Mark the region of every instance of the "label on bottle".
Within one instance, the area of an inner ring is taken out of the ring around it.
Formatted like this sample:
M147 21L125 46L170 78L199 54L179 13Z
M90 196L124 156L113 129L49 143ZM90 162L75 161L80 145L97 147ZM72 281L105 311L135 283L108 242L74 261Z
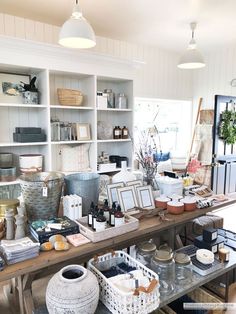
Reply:
M114 132L115 136L119 136L120 132L119 130L115 130Z
M105 230L106 228L106 221L104 222L96 222L96 232Z
M128 136L128 131L127 130L123 130L123 136Z
M91 227L92 223L92 216L91 212L88 216L88 223Z
M109 222L109 218L110 214L109 211L104 211L104 215L106 218L107 222Z
M110 224L114 226L115 224L115 218L114 214L111 214L110 220Z
M96 229L96 226L97 222L96 221L96 217L93 217L92 219L92 223L93 229L97 230Z
M115 217L114 221L115 219L115 227L117 227L123 225L125 222L124 217L118 217L120 218Z

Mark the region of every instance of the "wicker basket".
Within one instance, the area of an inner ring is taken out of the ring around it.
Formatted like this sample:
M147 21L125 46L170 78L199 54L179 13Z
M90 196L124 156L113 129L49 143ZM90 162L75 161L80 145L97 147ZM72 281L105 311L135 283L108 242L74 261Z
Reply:
M43 172L39 173L31 174L26 174L19 177L23 198L25 205L27 213L28 220L31 221L41 219L48 219L57 217L59 207L62 188L64 181L64 175L60 173L52 172Z
M57 90L58 98L60 105L67 106L81 106L81 105L83 101L83 97L82 93L78 90L66 89L58 88Z
M134 259L129 255L123 251L115 251L115 256L111 253L106 254L90 260L88 263L88 267L96 276L98 280L100 288L100 299L105 306L114 314L145 314L150 313L154 310L158 308L160 299L159 289L159 285L156 285L153 290L149 293L140 292L139 295L134 295L133 292L125 293L120 290L99 271L104 268L105 265L110 268L112 266L116 265L121 262L124 262L130 266L134 267L137 269L142 270L144 275L148 277L150 281L156 279L159 283L159 278L157 274L140 263Z

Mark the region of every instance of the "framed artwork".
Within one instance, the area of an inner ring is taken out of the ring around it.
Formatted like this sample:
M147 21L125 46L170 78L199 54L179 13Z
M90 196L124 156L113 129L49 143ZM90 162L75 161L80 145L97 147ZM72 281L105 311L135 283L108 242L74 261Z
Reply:
M23 90L24 92L23 86L22 88L23 83L28 84L30 83L30 75L21 74L13 73L7 73L3 72L1 73L0 74L0 102L3 103L19 103L19 104L23 103L22 94Z
M76 123L76 127L77 139L78 141L83 140L90 140L91 138L90 128L90 124L86 123Z
M112 206L112 203L115 202L119 202L118 197L117 188L121 188L124 187L124 182L117 182L119 183L107 184L107 194L108 198L109 206Z
M132 186L131 186L122 187L117 189L118 195L119 204L120 204L122 211L127 212L131 212L133 213L138 205L137 199L136 196L135 188L136 187Z
M144 209L154 209L155 207L154 200L152 192L152 187L149 185L145 186L137 187L136 189L138 197L139 206Z
M126 182L126 186L134 186L135 188L143 185L143 184L142 180L133 180L135 181L130 181Z

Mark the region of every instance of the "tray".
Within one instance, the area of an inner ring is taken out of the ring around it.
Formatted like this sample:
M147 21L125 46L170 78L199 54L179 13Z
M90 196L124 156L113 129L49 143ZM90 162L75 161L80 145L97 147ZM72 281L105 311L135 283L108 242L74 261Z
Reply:
M131 216L127 215L125 217L125 224L117 227L109 227L103 231L100 231L96 232L92 230L93 229L89 227L87 223L87 216L81 218L75 221L78 223L80 232L82 234L92 241L93 242L97 242L117 236L118 236L125 233L138 229L139 225L139 220Z

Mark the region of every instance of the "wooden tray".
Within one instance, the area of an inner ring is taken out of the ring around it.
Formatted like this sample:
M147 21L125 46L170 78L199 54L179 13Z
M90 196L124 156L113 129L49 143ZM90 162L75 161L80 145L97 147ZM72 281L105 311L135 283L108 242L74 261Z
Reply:
M93 229L89 227L87 223L87 216L77 220L75 221L78 223L80 232L82 234L92 241L93 242L97 242L123 234L134 230L138 229L139 225L139 220L131 216L126 215L125 218L125 224L117 227L109 227L103 231L100 231L96 232L92 230Z

